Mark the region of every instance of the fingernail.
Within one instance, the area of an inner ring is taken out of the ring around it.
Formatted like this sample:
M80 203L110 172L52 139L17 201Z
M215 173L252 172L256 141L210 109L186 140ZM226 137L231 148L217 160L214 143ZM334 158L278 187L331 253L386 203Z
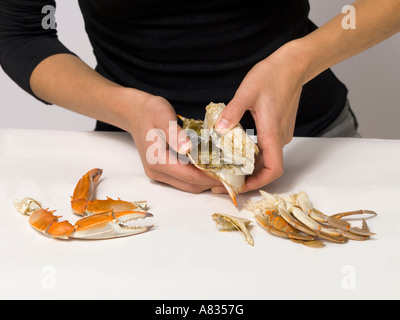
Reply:
M190 140L183 140L178 142L178 153L183 154L187 154L192 148L192 144Z
M229 121L223 118L221 118L217 123L215 127L216 131L220 134L225 134L229 131L230 125Z

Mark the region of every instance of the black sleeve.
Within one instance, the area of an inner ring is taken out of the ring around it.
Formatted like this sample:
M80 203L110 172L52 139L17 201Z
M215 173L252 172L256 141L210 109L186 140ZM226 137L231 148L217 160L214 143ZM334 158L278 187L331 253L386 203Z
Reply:
M6 73L23 89L36 98L30 86L30 78L32 73L38 64L45 59L53 55L62 53L73 54L58 39L56 29L46 29L42 27L42 21L46 14L42 12L43 7L47 5L55 6L55 0L0 0L0 64Z

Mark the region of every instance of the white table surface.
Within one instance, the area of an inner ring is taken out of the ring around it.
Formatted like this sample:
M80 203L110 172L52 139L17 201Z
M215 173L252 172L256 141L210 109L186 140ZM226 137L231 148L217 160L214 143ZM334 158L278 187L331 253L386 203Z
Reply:
M261 198L257 192L238 196L238 209L234 207L227 195L214 195L209 192L198 195L188 194L165 185L150 181L145 175L136 149L129 135L122 133L71 132L16 130L0 130L0 199L1 207L0 256L0 298L5 299L221 299L400 299L400 141L386 140L296 138L285 149L285 175L264 189L272 193L290 194L303 190L307 191L315 206L328 213L364 208L377 211L380 215L368 221L371 230L378 233L372 240L365 242L352 241L344 245L329 243L322 249L313 249L270 235L255 224L251 230L255 243L254 247L246 244L237 232L219 232L211 218L211 213L220 212L251 218L251 214L242 207L247 200ZM48 238L30 228L27 218L17 213L12 200L29 196L35 198L72 222L78 219L71 212L69 198L78 179L87 171L96 167L104 168L104 174L97 193L98 198L117 197L128 200L148 200L155 227L153 231L138 236L102 241L64 241Z

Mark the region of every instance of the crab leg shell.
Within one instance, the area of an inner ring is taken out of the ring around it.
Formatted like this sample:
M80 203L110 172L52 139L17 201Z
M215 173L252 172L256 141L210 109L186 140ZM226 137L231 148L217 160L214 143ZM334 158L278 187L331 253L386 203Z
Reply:
M254 241L250 233L248 227L248 223L249 225L250 221L246 219L235 219L233 222L233 223L238 230L242 233L242 235L245 239L250 245L254 246Z
M354 210L356 211L351 211L339 213L329 216L333 218L341 219L344 217L354 215L359 215L368 214L375 215L376 217L377 213L375 211L369 210Z
M286 232L280 229L278 229L272 226L268 221L262 214L256 213L254 216L255 219L258 224L264 229L270 233L276 236L284 238L289 238L288 232Z
M45 233L50 225L54 222L58 222L58 217L53 214L56 211L50 211L47 209L40 209L33 212L30 217L29 220L30 225L39 231Z
M71 235L75 232L75 229L73 225L67 221L64 221L60 222L53 222L49 227L47 231L47 235L57 239L61 239L65 240L69 239Z
M353 211L345 212L341 213L330 216L330 218L334 221L340 221L340 224L337 225L337 228L349 232L351 237L350 238L354 240L360 240L360 241L367 240L371 237L370 236L376 235L376 233L372 233L369 229L367 224L366 223L365 219L361 219L363 220L363 227L361 228L353 227L347 222L342 220L338 220L340 219L347 216L355 215L360 214L358 215L366 214L377 215L377 213L373 211L369 210L355 210L357 211ZM356 235L361 236L357 239L354 239L356 238L352 235Z
M366 241L371 238L369 237L371 236L365 236L357 234L356 234L352 232L343 231L343 236L349 239L357 241Z
M97 168L91 170L84 175L82 177L78 182L74 190L74 192L72 198L75 199L85 199L86 201L90 200L93 196L95 188L95 187L101 176L104 170Z
M309 213L310 217L315 220L322 223L326 223L333 227L344 231L349 229L346 228L349 224L345 221L338 219L334 217L328 216L324 214L320 211L314 208L312 212Z
M120 212L116 213L112 212L101 213L83 218L76 222L75 227L75 231L71 236L71 238L97 240L114 238L130 236L146 232L152 229L154 225L141 227L132 227L126 226L122 223L140 218L152 217L153 215L150 213L140 211L134 212L131 211L127 212Z
M348 238L352 240L361 241L366 241L370 239L370 238L369 234L374 235L374 234L370 232L369 228L364 218L362 220L362 228L351 228L351 230L354 230L358 232L359 233L357 233L353 231L347 232L348 231L343 231L343 235Z
M324 227L304 213L300 208L294 207L293 206L292 213L293 215L308 227L317 233L320 237L339 243L344 243L348 241L343 237L343 236L347 238L342 231L332 228L328 228Z
M120 199L116 200L109 198L108 196L106 200L98 200L88 201L87 206L85 211L86 215L90 215L107 212L111 211L118 212L137 211L141 211L143 206L140 206L141 202L137 203L133 202L124 201Z
M299 240L308 241L315 240L315 237L297 232L294 228L287 224L286 227L283 227L281 221L278 221L281 219L286 222L283 218L279 217L275 217L274 221L270 221L262 214L256 213L254 216L257 223L266 230L272 234L280 237ZM289 226L291 228L286 228Z
M73 212L79 215L84 215L88 201L91 200L94 195L95 187L101 176L104 170L96 168L91 170L84 175L82 177L78 182L74 190L73 196L71 198L71 207Z
M320 248L325 245L320 241L315 239L317 238L309 235L303 234L299 232L288 224L282 217L278 216L275 217L271 225L270 219L266 218L265 214L255 213L255 220L262 228L266 230L273 235L284 238L286 238L295 243L302 244L306 246L316 248ZM285 227L282 226L285 225Z
M334 227L343 231L344 232L350 233L356 235L367 237L370 238L368 237L372 236L377 234L363 228L352 227L351 224L345 221L334 218L331 218L329 224Z
M300 207L302 211L308 215L312 219L318 222L323 223L329 223L330 218L314 208L310 200L309 199L308 194L303 191L302 191L298 193L300 194L296 194L292 196L291 197L292 201L291 201L294 206L296 206Z
M270 202L274 201L276 202L272 204L279 209L279 213L281 217L293 227L297 230L314 237L320 236L323 238L336 242L343 243L344 239L341 238L337 239L328 235L325 236L320 234L318 228L313 229L309 226L314 226L315 221L313 221L308 225L303 222L308 222L305 220L302 221L292 213L293 206L283 199L276 195L272 195L267 193L263 191L260 191L264 198Z
M294 219L292 215L285 209L287 208L280 207L279 209L279 213L285 221L287 221L291 226L300 231L304 233L312 236L315 237L317 236L317 233L313 231L309 228L298 221L299 220Z
M67 240L72 238L79 239L88 239L97 240L129 236L146 232L153 228L153 226L135 227L126 226L122 223L141 218L153 217L151 213L139 211L135 212L120 212L116 213L110 212L93 215L79 220L73 225L67 221L58 222L59 217L52 214L56 211L50 211L46 209L40 209L32 213L29 220L31 226L38 231L52 238Z
M343 231L342 234L347 237L354 240L360 240L361 242L364 238L362 237L369 237L377 234L373 233L368 230L363 229L355 227L352 227L352 225L346 221L341 220L337 217L342 216L348 216L356 214L364 214L363 210L353 211L332 216L327 216L316 209L312 209L314 210L310 213L310 217L318 222L327 223L332 227L337 229ZM362 236L357 239L354 239L353 235L357 235ZM367 212L371 214L377 214L372 211Z
M363 217L362 221L363 225L362 223L362 229L367 232L371 232L370 231L369 227L365 219Z
M125 211L121 212L113 212L113 214L114 218L121 222L128 222L132 220L142 219L149 218L153 217L153 214L143 211Z
M310 221L312 220L323 223L327 223L335 229L321 227L321 232L335 237L342 236L355 240L362 240L374 234L368 231L352 227L348 222L340 220L339 218L333 216L329 217L314 208L308 196L305 192L301 192L295 196L296 201L302 210L306 215L308 214L311 220L307 222L311 224L314 224ZM345 216L356 214L363 214L362 210L339 214L340 217ZM361 236L361 237L352 236L353 234ZM375 212L368 211L368 213L372 213L375 214ZM301 212L297 212L301 216ZM318 226L315 224L313 225L316 227ZM302 217L306 220L308 220L304 217ZM306 223L309 227L310 225ZM315 230L314 228L311 229Z
M58 222L59 216L55 216L53 213L56 211L50 211L47 209L40 209L33 212L29 218L29 222L32 227L38 231L43 233L48 236L55 238L62 239L68 239L71 234L76 230L68 221Z
M332 223L336 223L334 224L338 225L342 222L338 219L334 219L330 217L315 209L312 204L307 194L303 191L302 191L298 194L293 196L294 200L294 204L295 206L299 206L303 212L310 216L310 218L318 222L323 223L327 223L334 227L336 227L330 224Z
M229 230L236 229L241 234L245 241L249 243L250 245L254 246L254 241L248 229L248 225L252 222L250 220L242 218L232 216L218 213L216 213L212 215L212 219L221 227L221 230Z

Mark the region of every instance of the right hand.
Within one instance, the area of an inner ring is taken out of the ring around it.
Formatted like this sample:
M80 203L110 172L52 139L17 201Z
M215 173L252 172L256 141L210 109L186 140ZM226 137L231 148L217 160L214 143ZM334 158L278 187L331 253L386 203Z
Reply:
M178 159L176 153L184 155L191 149L192 145L189 138L184 131L177 123L177 117L174 109L170 103L164 98L156 96L148 95L142 102L127 110L131 110L128 115L130 124L130 132L134 140L140 155L143 166L146 174L150 179L170 185L184 191L192 193L200 193L222 184L219 181L206 175L187 161L183 163ZM158 149L157 159L165 159L166 163L156 163L147 157L154 155L153 149ZM147 141L149 131L153 129L152 133L159 132L156 138L152 135L150 141ZM151 147L151 153L147 150Z

